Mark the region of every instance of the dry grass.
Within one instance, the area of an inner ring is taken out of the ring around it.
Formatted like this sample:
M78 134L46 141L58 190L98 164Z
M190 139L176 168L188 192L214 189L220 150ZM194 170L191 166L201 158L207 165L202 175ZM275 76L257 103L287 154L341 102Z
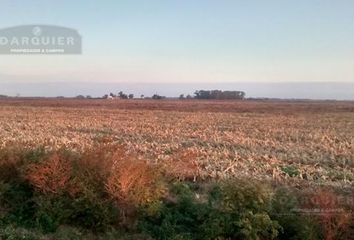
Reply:
M123 144L129 152L136 153L152 164L160 163L164 165L171 175L182 179L201 178L225 178L244 175L260 179L269 179L296 184L322 184L352 187L354 179L354 102L323 102L259 101L134 101L75 100L21 99L0 100L0 145L4 146L10 142L20 142L30 146L43 145L49 148L58 148L65 146L71 149L83 150L93 146L98 142ZM96 158L96 167L111 163Z
M200 167L199 169L197 158L198 160L198 156L195 152L188 150L179 150L173 156L173 158L164 162L164 166L165 168L166 174L171 176L180 180L191 180L196 181L196 180L200 173L199 172Z

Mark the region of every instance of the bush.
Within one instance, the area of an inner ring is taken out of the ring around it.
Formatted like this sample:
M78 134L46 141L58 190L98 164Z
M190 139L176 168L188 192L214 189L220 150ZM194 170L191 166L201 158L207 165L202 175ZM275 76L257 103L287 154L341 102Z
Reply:
M138 224L138 228L139 230L148 234L157 239L197 239L201 234L199 227L208 216L207 215L208 210L207 205L196 202L194 198L193 193L188 185L184 184L176 184L171 189L173 196L169 197L174 200L165 202L155 213L147 212L143 209L140 213L140 220Z
M63 192L66 190L73 192L74 190L68 188L74 188L73 184L71 180L72 170L72 165L71 160L63 157L57 153L54 153L46 159L42 161L30 164L27 167L26 175L25 177L31 185L32 185L37 189L45 194L58 194Z
M34 233L26 229L21 228L17 228L11 225L9 225L3 228L0 228L0 239L7 240L35 240L39 239L38 234L36 233Z
M303 240L301 239L311 240L320 239L318 227L312 217L308 216L301 215L297 210L300 206L297 195L288 188L280 187L275 190L272 202L272 210L271 214L273 219L277 221L281 226L282 228L279 234L278 238L286 240Z
M172 162L166 163L165 168L150 164L127 152L124 146L111 144L106 142L78 154L64 149L53 151L45 151L43 147L32 150L18 146L8 146L0 150L0 239L7 239L174 239L330 239L348 239L352 236L353 222L349 213L337 200L334 192L322 189L306 193L302 191L292 191L288 188L274 187L248 179L238 179L215 182L193 182L198 172L198 167L194 161L196 157L192 152L184 151L174 155L175 167ZM300 209L319 209L321 214L305 215ZM166 169L170 165L171 169Z
M144 162L136 160L128 160L123 162L117 163L110 176L107 181L106 188L108 193L113 197L120 203L124 205L131 203L135 206L139 206L152 203L159 200L163 195L165 190L163 185L161 181L161 176L158 169Z
M37 225L43 232L54 232L59 226L64 224L89 229L93 231L104 231L110 226L116 223L118 219L118 211L110 201L99 199L96 202L82 196L73 198L71 195L64 195L49 197L51 196L41 196L36 199L36 202L38 206L35 217Z
M262 239L272 239L276 238L280 227L277 222L272 220L269 214L271 197L267 190L263 190L262 186L254 185L244 181L233 181L224 183L206 191L206 199L203 199L202 195L196 195L186 184L177 185L170 191L175 194L170 198L176 201L171 201L164 204L156 214L150 215L143 212L139 223L139 229L143 232L150 234L157 239Z
M33 198L33 190L31 186L25 183L0 183L0 201L2 213L1 219L3 223L7 224L11 223L27 227L34 227L35 225L33 221L36 210L36 204Z
M26 149L14 144L15 145L8 145L0 149L0 181L7 182L22 182L21 176L21 172L23 167L30 162L37 161L43 158L46 154L43 147L39 147L34 149Z
M58 226L62 224L68 224L90 229L96 231L101 231L118 221L118 210L110 199L104 188L104 183L107 177L105 171L110 171L102 168L107 165L98 163L102 162L108 162L107 156L110 153L106 147L105 151L100 150L90 156L91 150L80 156L62 150L54 153L47 158L40 162L30 164L26 173L26 178L38 191L39 196L36 198L38 209L35 217L37 224L41 227L44 232L55 231Z
M13 224L28 227L35 227L34 217L36 210L36 203L34 199L34 189L23 177L23 170L30 161L38 161L46 154L43 147L32 149L21 148L20 145L10 145L0 149L0 208L1 210L0 215L1 221L5 224Z
M13 152L11 147L1 152L0 167L6 168L12 171L7 175L3 175L0 191L0 199L1 207L4 211L2 221L6 223L14 223L21 226L30 227L35 227L45 232L53 232L62 224L69 224L97 231L103 230L118 221L118 210L109 197L104 188L106 177L98 167L98 162L104 157L96 154L89 158L81 157L64 149L50 153L46 153L42 150L30 151L20 149Z
M321 238L326 240L339 239L343 239L350 232L354 231L349 229L353 223L352 213L347 209L340 205L339 197L330 189L321 188L307 193L300 195L307 200L300 206L306 210L314 211L312 217L317 223L321 233Z
M271 219L270 212L271 208L272 191L269 186L254 181L244 180L240 180L239 179L222 183L220 188L221 196L220 203L216 202L216 205L219 205L217 209L221 214L224 226L223 225L224 237L248 239L272 239L276 238L279 232L280 228L279 224L275 221Z

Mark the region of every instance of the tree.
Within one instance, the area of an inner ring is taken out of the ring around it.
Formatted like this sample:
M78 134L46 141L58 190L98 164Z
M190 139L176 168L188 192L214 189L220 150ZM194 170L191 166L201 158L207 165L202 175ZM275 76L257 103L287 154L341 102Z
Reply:
M127 94L124 94L121 90L118 94L121 99L127 99L128 98Z
M82 95L77 95L76 98L79 99L84 99L86 97Z
M157 94L154 94L152 97L152 99L157 99L158 100L166 98L165 96L161 96Z
M197 91L195 91L195 98L200 99L211 99L211 91L201 90Z
M128 97L129 99L133 99L134 98L134 94L129 94Z
M245 92L241 91L230 91L212 90L198 90L200 91L195 91L195 98L200 99L244 99L245 95Z
M184 94L181 94L179 97L179 99L184 99L184 97L185 99Z
M200 94L198 90L197 89L194 93L196 99L197 97L199 99L200 98Z

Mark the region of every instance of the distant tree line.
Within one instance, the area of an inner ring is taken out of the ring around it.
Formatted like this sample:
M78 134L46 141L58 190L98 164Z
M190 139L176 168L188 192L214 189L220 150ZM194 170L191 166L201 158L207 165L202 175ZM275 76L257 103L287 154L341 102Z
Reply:
M111 92L108 96L108 94L106 94L101 98L107 99L111 98L112 99L118 98L123 99L132 99L134 98L134 94L125 94L125 93L121 91L119 92L117 93L119 94L115 94Z
M232 91L212 90L198 90L194 92L194 96L181 94L178 98L181 99L214 99L221 100L244 99L246 95L245 92L241 91ZM134 94L127 94L122 91L121 91L117 93L119 94L115 94L111 92L110 94L106 94L100 98L107 99L134 99ZM150 97L147 97L143 95L139 95L141 99L152 99L159 100L164 99L167 97L157 94L155 94ZM81 95L76 96L76 98L82 99L86 98L88 99L93 98L89 95L85 96Z
M152 97L152 99L157 99L158 100L166 98L165 96L161 96L157 94L154 94Z
M246 94L242 91L230 91L212 90L198 90L194 92L196 100L197 99L244 99Z
M194 96L189 95L180 94L178 98L181 99L218 99L222 100L233 99L244 99L246 95L245 92L241 91L232 91L212 90L198 90L194 92ZM74 98L81 99L134 99L134 94L127 94L122 91L121 91L116 94L112 93L106 94L101 97L93 97L90 95L78 95ZM142 94L140 97L142 99L152 99L159 100L164 99L167 97L157 94L155 94L150 97L147 97ZM0 98L5 98L9 97L9 96L1 94L0 93ZM57 96L57 98L66 98L63 96Z
M179 96L179 99L192 99L193 97L189 94L185 96L186 95L182 94Z

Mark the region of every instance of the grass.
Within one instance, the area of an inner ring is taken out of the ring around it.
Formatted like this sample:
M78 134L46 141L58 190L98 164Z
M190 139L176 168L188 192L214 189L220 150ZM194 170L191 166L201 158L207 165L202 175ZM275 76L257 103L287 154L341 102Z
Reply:
M91 100L23 99L0 100L0 116L0 145L5 146L9 143L17 143L33 148L39 145L52 149L68 148L77 151L83 151L103 141L118 144L125 144L131 152L140 154L146 161L168 165L176 160L178 153L185 151L193 153L194 164L198 166L198 174L191 173L195 179L226 178L237 177L241 173L249 177L284 181L290 184L324 184L351 188L354 177L352 169L354 156L353 124L354 102L308 101L178 101L127 100L117 101ZM229 168L232 162L237 162L235 168Z

